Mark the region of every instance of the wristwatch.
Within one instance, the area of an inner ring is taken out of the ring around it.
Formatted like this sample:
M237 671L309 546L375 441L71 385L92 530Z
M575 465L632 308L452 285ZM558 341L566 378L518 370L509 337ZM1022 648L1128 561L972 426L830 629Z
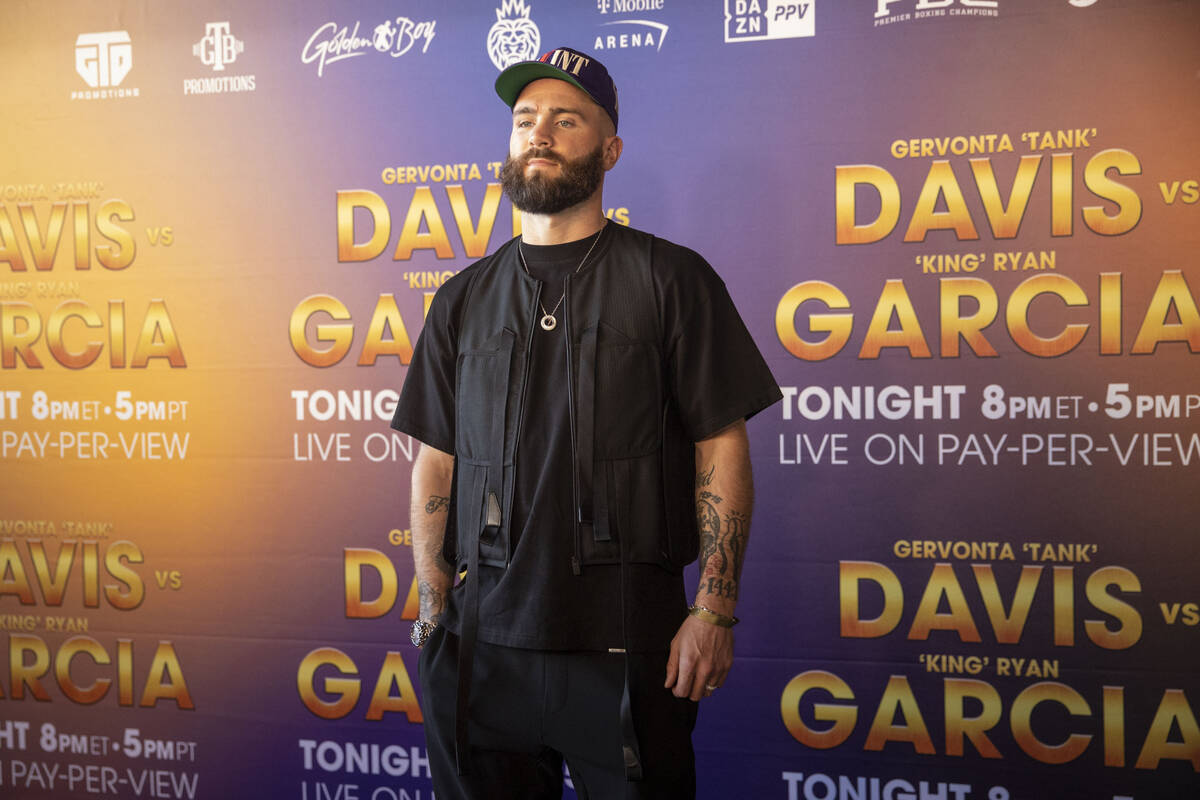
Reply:
M410 640L415 647L420 648L423 646L436 627L436 623L421 619L417 619L413 623L410 633Z

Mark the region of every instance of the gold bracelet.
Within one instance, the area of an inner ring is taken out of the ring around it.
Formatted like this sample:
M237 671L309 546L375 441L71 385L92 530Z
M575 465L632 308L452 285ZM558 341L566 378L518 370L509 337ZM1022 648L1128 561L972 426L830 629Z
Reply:
M731 628L741 620L735 616L725 616L703 606L697 605L693 605L688 608L689 615L694 616L706 622L722 627Z

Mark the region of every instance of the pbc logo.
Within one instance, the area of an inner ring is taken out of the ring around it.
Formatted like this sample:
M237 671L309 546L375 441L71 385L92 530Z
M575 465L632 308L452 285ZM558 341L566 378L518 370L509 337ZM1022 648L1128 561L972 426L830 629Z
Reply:
M815 35L815 0L804 2L789 2L785 0L725 0L725 42L755 41L773 39L808 37Z
M211 67L215 71L223 71L227 65L235 62L238 54L244 52L244 42L235 38L230 32L230 25L229 21L206 23L205 34L200 41L194 44L192 49L194 55L200 58L203 65Z
M918 12L942 9L955 4L955 0L917 0L914 11ZM967 8L994 9L998 8L998 0L957 0L960 5ZM877 8L874 16L876 20L890 16L894 13L888 8L902 0L877 0ZM919 12L917 16L922 16Z
M75 54L76 71L91 88L118 87L132 68L132 46L129 34L125 31L111 31L109 32L79 34L76 41Z

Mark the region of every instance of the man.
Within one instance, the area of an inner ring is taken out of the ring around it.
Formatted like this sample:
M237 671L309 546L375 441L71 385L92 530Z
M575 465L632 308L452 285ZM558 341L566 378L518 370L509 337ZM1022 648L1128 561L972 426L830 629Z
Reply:
M694 797L695 781L691 736L698 701L720 688L732 663L734 610L749 528L752 488L745 420L782 396L716 274L696 253L606 220L602 211L603 177L621 157L616 88L601 62L567 47L510 67L495 81L498 94L513 109L509 154L501 175L505 191L521 213L522 235L446 282L434 298L392 424L423 442L413 468L411 525L421 610L411 636L421 653L420 678L434 788L439 799L560 797L564 758L579 797ZM681 569L699 554L701 578L693 606L687 605Z

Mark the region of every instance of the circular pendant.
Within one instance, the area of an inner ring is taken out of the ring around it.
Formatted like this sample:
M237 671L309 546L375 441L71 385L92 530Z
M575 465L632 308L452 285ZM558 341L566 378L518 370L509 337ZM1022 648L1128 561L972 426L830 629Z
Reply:
M541 319L540 324L543 329L547 331L551 331L555 329L557 324L556 318L550 314L546 314Z

